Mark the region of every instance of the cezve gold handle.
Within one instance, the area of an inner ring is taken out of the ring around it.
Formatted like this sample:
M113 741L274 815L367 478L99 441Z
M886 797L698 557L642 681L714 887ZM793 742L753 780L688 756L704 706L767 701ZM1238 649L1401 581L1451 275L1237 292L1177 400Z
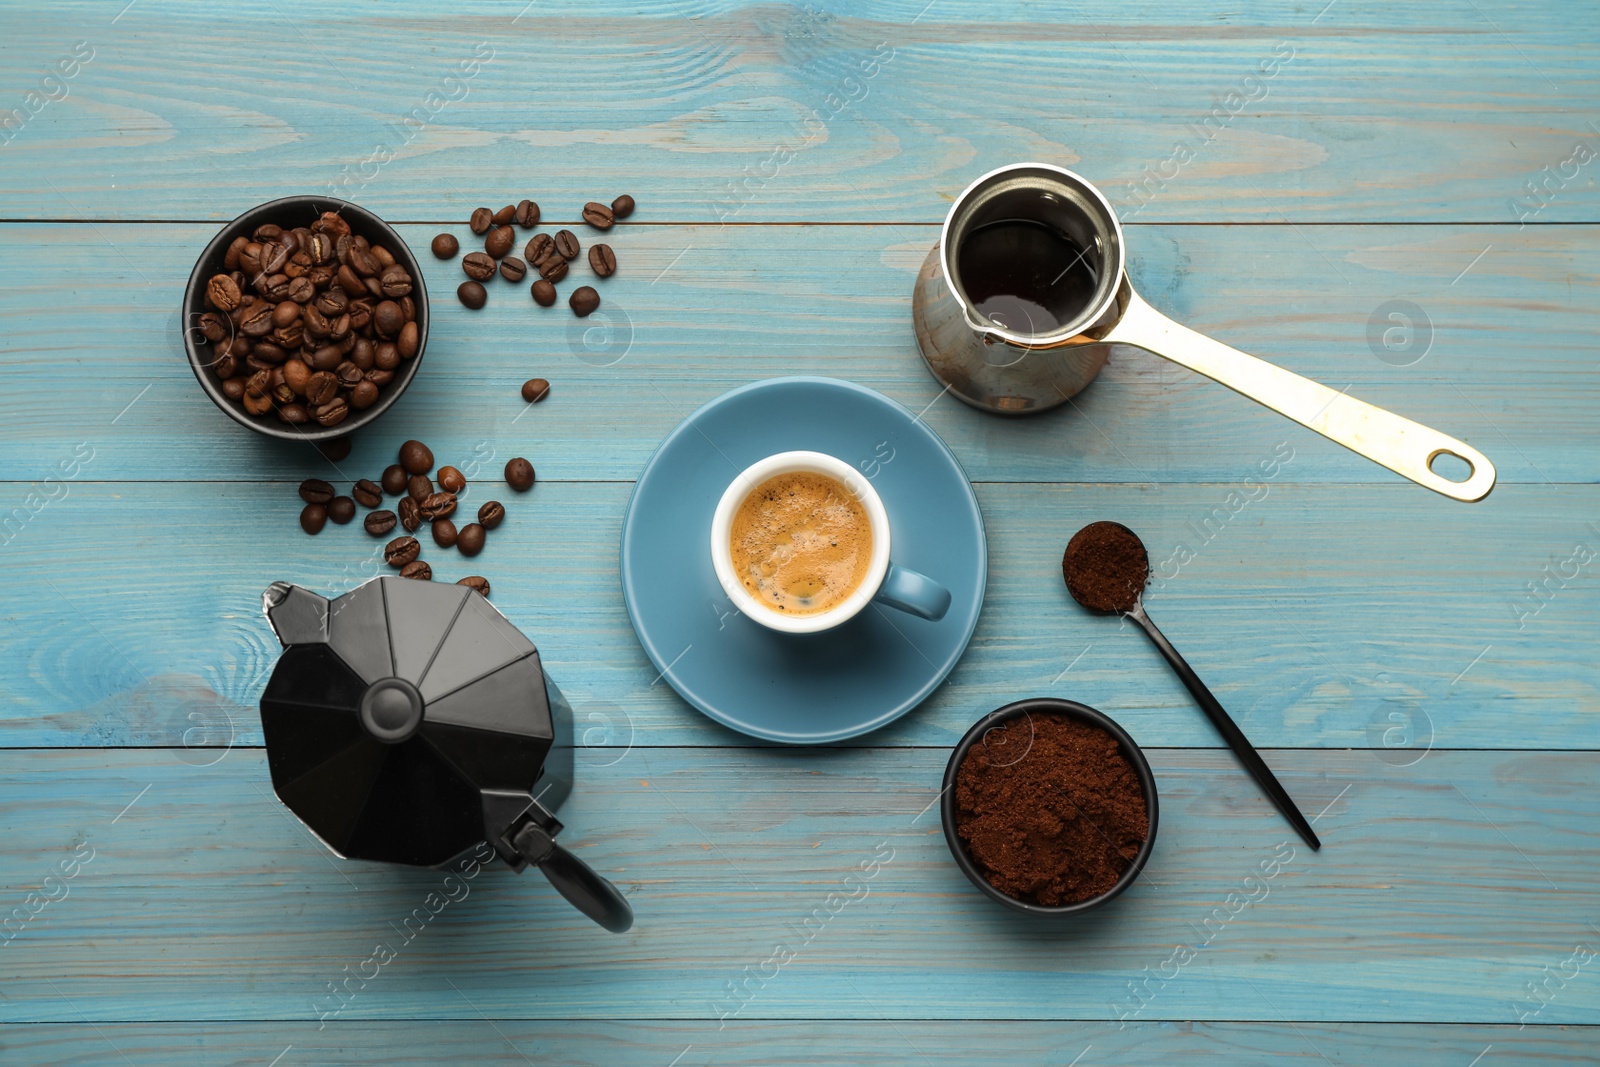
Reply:
M1474 502L1486 496L1495 484L1496 472L1490 460L1476 449L1455 438L1355 398L1233 348L1175 322L1154 309L1128 287L1128 304L1119 322L1099 341L1133 345L1194 370L1427 488L1459 501ZM1468 463L1472 473L1463 481L1452 481L1434 473L1430 464L1441 454L1451 454Z

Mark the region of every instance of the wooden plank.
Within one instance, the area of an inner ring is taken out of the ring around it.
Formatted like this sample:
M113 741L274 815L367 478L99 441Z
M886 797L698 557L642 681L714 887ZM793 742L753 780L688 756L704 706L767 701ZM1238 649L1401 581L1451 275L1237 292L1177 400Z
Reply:
M712 1021L501 1020L492 1024L476 1020L431 1022L335 1023L322 1030L300 1023L139 1023L0 1025L0 1039L19 1061L39 1067L70 1067L120 1056L131 1067L168 1067L175 1063L264 1063L283 1052L282 1067L318 1061L431 1067L453 1061L490 1067L524 1067L528 1062L606 1067L661 1067L677 1058L682 1067L737 1064L741 1067L803 1067L846 1062L898 1067L1005 1063L1014 1067L1060 1067L1080 1050L1092 1050L1082 1063L1147 1062L1174 1057L1218 1057L1241 1067L1265 1067L1291 1056L1324 1054L1334 1063L1359 1063L1376 1067L1460 1067L1488 1049L1503 1061L1557 1067L1590 1061L1598 1034L1588 1027L1457 1025L1282 1022L1222 1023L1135 1023L1122 1030L1101 1023L1009 1021L999 1026L940 1020L732 1021L720 1030Z
M1536 221L1600 219L1600 186L1572 154L1577 141L1596 147L1595 24L1586 5L1500 1L1478 5L1244 4L1221 16L1149 3L1097 3L1043 16L1030 5L923 0L856 6L654 2L599 16L582 3L543 4L519 17L505 4L390 4L380 13L260 0L213 12L148 0L125 12L81 0L9 22L5 105L30 112L6 144L0 191L12 218L225 218L251 202L345 182L358 199L397 219L461 217L480 201L537 192L558 218L572 218L586 198L632 190L653 220L935 221L970 179L992 166L1031 157L1079 167L1131 207L1133 183L1154 174L1150 221L1516 221L1526 183L1549 181ZM55 103L27 97L79 39L93 52ZM523 175L524 188L485 190L487 173Z
M1600 885L1591 753L1436 752L1411 768L1388 767L1365 753L1273 750L1265 754L1314 815L1325 849L1307 852L1223 752L1152 750L1162 800L1160 835L1146 875L1113 906L1081 922L1041 925L1003 911L975 891L953 865L930 805L948 753L937 748L874 751L637 749L609 767L586 766L572 803L561 810L569 843L630 895L638 922L627 936L608 935L580 917L537 877L489 871L449 889L458 898L407 930L401 924L445 883L440 872L333 860L272 798L262 753L239 751L208 767L186 765L183 750L0 752L10 911L70 854L89 857L6 946L5 1022L46 1022L274 1019L314 1026L321 1010L345 1020L522 1018L999 1019L1492 1022L1515 1029L1530 984L1562 970L1534 1024L1600 1024L1593 974L1564 961L1597 938L1591 904ZM320 1001L347 966L370 977L343 1001ZM376 970L362 965L382 940L397 957ZM796 953L783 964L764 965L779 945ZM1176 945L1194 951L1187 964L1172 963Z
M1120 717L1144 744L1215 746L1220 742L1181 686L1138 632L1076 607L1060 582L1059 557L1071 533L1092 519L1115 517L1145 537L1161 587L1149 593L1149 610L1260 745L1374 749L1372 757L1407 763L1433 744L1455 748L1600 748L1600 668L1589 653L1600 614L1593 569L1573 547L1598 548L1596 487L1505 486L1471 509L1412 488L1278 486L1262 481L1264 496L1230 511L1229 496L1244 486L979 485L991 551L989 596L972 645L948 682L920 709L860 744L949 746L983 711L1029 695L1078 698ZM4 549L9 584L2 610L9 654L0 658L0 745L260 745L256 703L278 648L259 611L261 590L283 578L333 595L383 571L380 545L354 524L304 536L292 482L72 484ZM539 643L547 666L589 722L588 743L599 746L751 743L705 720L662 684L636 642L625 613L615 561L628 484L554 483L506 500L510 517L475 561L426 545L424 553L444 581L479 572L491 578L494 603ZM470 485L463 502L474 510L490 490Z
M376 473L406 436L422 436L442 454L462 457L480 447L523 451L552 479L632 479L664 435L698 406L738 383L806 372L861 381L922 412L977 480L1159 482L1240 480L1284 441L1301 457L1281 473L1287 481L1403 483L1383 469L1194 374L1139 350L1120 350L1098 380L1070 405L1033 419L1001 420L944 397L918 357L908 302L916 268L936 237L932 227L623 227L611 235L623 268L602 286L607 305L590 321L534 305L524 289L500 281L486 310L470 314L452 298L460 270L425 254L434 227L407 226L406 240L422 252L435 315L424 373L382 424L363 434L348 469ZM1467 440L1496 460L1503 483L1600 480L1600 381L1591 371L1600 256L1591 228L1578 227L1195 227L1139 226L1132 229L1133 281L1154 303L1194 327ZM9 478L42 478L82 442L96 448L93 478L241 479L281 470L298 477L330 470L311 450L256 439L212 408L182 358L177 307L183 283L211 225L6 225L0 258L0 353L9 386L0 397ZM1368 332L1404 328L1382 317L1391 299L1409 300L1428 316L1395 366L1373 354ZM516 388L534 374L555 383L551 399L529 413ZM111 276L91 290L85 281L102 267Z

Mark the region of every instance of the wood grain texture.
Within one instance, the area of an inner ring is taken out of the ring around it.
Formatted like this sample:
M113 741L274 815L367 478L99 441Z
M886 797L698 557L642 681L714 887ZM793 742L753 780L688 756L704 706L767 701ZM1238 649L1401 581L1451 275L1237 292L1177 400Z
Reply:
M1600 672L1589 653L1600 614L1592 567L1569 562L1574 544L1600 548L1595 487L1501 486L1485 503L1467 508L1411 487L1313 487L1265 483L1265 496L1228 515L1229 485L1114 486L979 484L991 555L987 600L972 645L945 685L901 722L851 745L951 745L980 714L1015 699L1043 694L1079 699L1119 717L1143 744L1218 746L1219 740L1152 646L1120 621L1088 614L1067 597L1059 559L1070 534L1091 520L1114 517L1144 537L1162 587L1148 593L1149 611L1259 745L1373 749L1401 763L1431 744L1451 748L1599 748ZM3 552L10 580L2 611L9 653L0 659L0 745L260 745L257 700L278 648L259 610L262 589L282 579L335 595L383 571L381 544L354 523L309 538L299 530L294 483L82 483L44 509ZM473 510L493 492L506 502L510 517L473 561L426 543L424 552L442 581L478 572L491 578L494 603L538 642L546 664L582 714L590 745L751 745L750 739L709 723L660 682L629 628L616 568L621 521L632 488L626 484L542 483L526 497L469 484L463 504ZM1575 575L1534 600L1524 588L1564 562Z
M987 168L1032 157L1079 168L1129 205L1128 186L1148 172L1166 175L1143 214L1153 221L1518 221L1512 200L1586 139L1593 147L1600 78L1589 61L1598 30L1587 9L1519 0L1424 6L1364 2L1232 5L1226 12L1103 2L1061 10L955 0L809 6L658 0L600 14L582 3L542 4L516 18L520 3L387 4L381 13L263 0L198 11L176 1L144 0L119 16L116 6L82 0L52 7L52 19L10 19L4 71L12 108L78 39L95 49L63 100L45 105L6 145L0 189L8 217L229 218L218 189L246 204L353 178L360 200L397 220L461 217L481 200L540 193L555 217L572 219L585 199L633 189L650 220L713 221L734 210L742 221L938 221L952 197ZM1577 171L1557 187L1538 221L1600 220L1600 191L1591 172ZM485 189L485 168L536 188ZM475 56L489 58L463 83L445 82ZM1271 78L1249 83L1276 54L1290 57ZM1172 165L1177 143L1190 148L1188 163Z
M0 1046L33 1067L72 1067L89 1062L125 1062L132 1067L165 1067L192 1057L203 1063L264 1063L281 1052L285 1063L319 1062L428 1067L456 1061L491 1067L561 1064L576 1067L661 1067L677 1058L681 1067L811 1067L868 1063L885 1067L963 1067L1001 1063L1014 1067L1060 1067L1087 1048L1083 1063L1125 1060L1149 1063L1184 1057L1216 1059L1241 1067L1264 1067L1298 1057L1372 1067L1461 1067L1487 1048L1504 1062L1554 1067L1590 1062L1597 1034L1593 1027L1532 1027L1520 1032L1513 1026L1282 1022L1226 1023L1135 1023L1122 1030L1101 1023L1009 1021L999 1027L930 1019L806 1022L735 1020L720 1029L714 1021L608 1021L587 1019L474 1021L334 1023L322 1030L300 1023L137 1023L0 1025Z
M236 750L208 768L186 765L174 751L0 752L4 864L18 875L14 905L79 844L94 851L68 889L2 948L8 979L0 1019L47 1022L274 1019L315 1023L318 998L387 939L398 956L349 997L338 1018L719 1018L885 1018L1401 1021L1516 1023L1525 985L1596 939L1591 903L1600 885L1592 754L1435 752L1410 768L1389 767L1366 753L1266 752L1313 815L1326 846L1318 855L1286 842L1290 832L1223 752L1159 749L1150 753L1162 799L1159 840L1141 882L1090 921L1046 925L997 909L959 874L932 813L946 750L634 750L609 766L583 766L583 782L563 811L564 839L630 896L638 921L629 935L610 936L580 917L537 877L485 871L407 939L396 928L443 883L440 872L333 860L272 796L262 753ZM1581 967L1532 1024L1600 1024L1593 974ZM1162 967L1180 944L1196 950L1187 965ZM796 952L785 965L764 964L778 945ZM1150 979L1142 1009L1127 985Z
M1137 349L1119 349L1102 375L1071 404L1031 419L998 419L943 396L921 361L912 331L909 296L916 269L937 238L934 227L620 227L608 236L623 266L600 285L606 305L589 321L533 304L525 286L496 281L488 308L472 314L453 298L461 268L426 254L435 227L403 226L406 242L421 252L434 315L422 374L382 423L362 433L348 469L376 473L408 435L458 458L482 447L531 456L545 479L632 480L662 438L699 405L748 380L798 373L843 377L874 387L924 415L976 480L1115 482L1239 481L1285 440L1298 452L1282 479L1405 485L1392 473L1195 374ZM1600 481L1600 385L1592 372L1594 317L1600 302L1600 251L1590 227L1286 227L1133 226L1132 280L1154 305L1195 328L1470 442L1496 461L1502 482ZM316 453L244 432L210 405L182 356L178 302L212 225L9 225L0 248L0 359L9 387L0 393L9 478L41 479L82 441L96 447L92 478L245 479L265 469L330 473ZM1382 361L1368 344L1373 316L1398 297L1423 309L1404 368ZM529 412L516 388L535 374L553 381L552 398ZM97 268L111 276L91 288Z

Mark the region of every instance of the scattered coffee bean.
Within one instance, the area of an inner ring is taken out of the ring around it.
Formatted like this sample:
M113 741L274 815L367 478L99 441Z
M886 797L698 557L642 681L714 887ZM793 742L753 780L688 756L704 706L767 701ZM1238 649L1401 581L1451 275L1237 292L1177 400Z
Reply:
M415 537L407 535L395 538L385 546L384 555L387 564L399 568L417 559L420 553L420 544Z
M456 545L459 552L467 557L475 556L481 552L485 544L486 536L484 527L477 523L471 523L461 528L458 534Z
M611 207L614 218L619 220L627 218L634 212L636 204L634 198L630 195L624 194L613 200Z
M367 533L375 537L384 535L391 531L396 524L396 516L394 512L387 510L372 511L365 517L363 525Z
M381 477L381 484L383 491L389 495L399 495L405 491L409 473L401 463L395 463L386 468Z
M541 233L531 238L525 249L525 257L527 262L535 264L542 260L554 251L554 240L549 234Z
M570 231L563 229L555 234L553 239L555 251L564 259L570 260L576 257L581 249L580 243L574 234Z
M321 532L325 525L328 518L327 508L321 503L308 503L303 509L300 515L300 525L307 534L315 535Z
M541 277L531 285L531 295L535 302L542 306L548 307L553 305L557 297L557 292L554 285Z
M407 474L426 474L433 469L434 456L430 448L420 441L413 439L409 439L400 446L398 457L399 464Z
M551 254L535 265L544 280L551 283L560 282L568 272L568 262L558 254Z
M517 226L526 229L536 226L540 219L540 209L536 203L527 199L522 199L516 206L513 218Z
M492 222L497 226L505 226L512 222L515 216L516 209L515 205L507 205L494 213L492 217Z
M314 478L303 480L299 487L299 496L308 503L326 505L335 495L333 486L325 480Z
M407 490L409 496L420 503L434 492L433 484L426 474L414 474L408 479Z
M487 599L490 594L490 584L484 577L474 575L459 579L456 584L471 588Z
M455 547L458 535L457 529L453 522L447 518L439 518L432 523L432 537L436 544L443 548Z
M474 210L470 217L469 226L474 234L481 235L486 234L493 224L493 214L489 209L481 207Z
M336 463L348 457L352 446L351 438L347 436L318 442L318 448L322 455L330 461ZM298 360L292 360L285 364L285 372L287 377L292 367L304 372L306 365ZM302 389L304 378L301 388L294 388L298 394ZM291 379L291 387L294 387Z
M503 522L506 512L501 502L491 500L482 505L478 512L478 521L485 529L490 530L496 529Z
M419 501L419 513L424 521L432 521L436 519L445 518L453 514L457 506L457 499L455 493L445 492L436 492L429 495L426 499Z
M609 245L598 243L590 246L588 253L588 259L591 267L596 275L603 278L611 276L616 271L616 258L614 252Z
M507 256L499 263L499 269L502 276L507 280L514 283L521 282L525 276L527 269L526 264L519 258L512 256Z
M460 470L453 466L447 465L440 468L437 473L437 481L440 488L445 491L458 494L464 490L467 484L467 480Z
M335 523L341 525L347 524L354 518L356 511L356 505L354 500L347 496L336 496L327 505L328 518Z
M400 571L400 577L408 579L430 581L432 577L432 570L428 563L419 559L411 562L403 566Z
M532 488L536 481L535 471L530 462L524 458L518 457L508 461L505 467L505 480L510 487L519 492L524 492Z
M614 222L614 213L612 208L597 202L588 202L583 206L582 215L584 221L594 228L602 230L609 230Z
M536 378L526 381L521 388L521 395L526 402L535 403L543 400L549 393L549 384L547 380L540 378Z
M459 251L459 241L454 235L447 233L441 233L432 240L431 249L436 258L443 260L453 259Z
M419 528L421 524L420 508L416 500L409 495L401 498L397 505L400 524L408 531L413 532Z
M488 233L485 239L485 252L497 260L510 252L515 240L514 230L510 226L500 225Z
M586 317L597 309L601 302L599 295L593 287L583 286L575 290L569 298L569 305L577 316Z
M476 281L484 281L492 277L496 270L495 258L484 252L475 251L467 254L462 260L462 269L467 276Z
M487 291L481 283L476 281L468 281L461 284L458 288L457 293L459 301L466 307L473 310L478 310L485 306L487 299Z
M360 479L353 486L352 495L357 503L369 508L378 507L383 501L383 492L380 485L368 479Z

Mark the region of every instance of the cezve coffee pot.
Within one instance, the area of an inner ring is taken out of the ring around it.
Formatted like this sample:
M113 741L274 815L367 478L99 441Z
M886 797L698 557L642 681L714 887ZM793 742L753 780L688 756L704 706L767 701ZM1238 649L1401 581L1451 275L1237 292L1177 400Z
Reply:
M957 398L986 411L1018 415L1056 407L1086 386L1105 363L1111 344L1139 347L1205 375L1421 485L1462 502L1483 499L1495 484L1495 469L1486 456L1466 443L1232 348L1170 320L1139 297L1126 276L1123 232L1112 205L1097 188L1071 171L1041 163L1024 163L994 170L978 178L956 200L915 284L913 311L917 339L928 368ZM1446 479L1431 468L1440 455L1455 455L1471 468L1465 480Z
M331 601L302 587L276 582L263 593L264 610L284 648L259 702L274 792L338 856L424 866L446 865L486 840L513 870L536 864L565 899L604 928L619 933L632 926L632 908L614 886L554 840L562 828L554 813L572 789L572 709L543 670L536 647L477 592L464 586L382 576Z

